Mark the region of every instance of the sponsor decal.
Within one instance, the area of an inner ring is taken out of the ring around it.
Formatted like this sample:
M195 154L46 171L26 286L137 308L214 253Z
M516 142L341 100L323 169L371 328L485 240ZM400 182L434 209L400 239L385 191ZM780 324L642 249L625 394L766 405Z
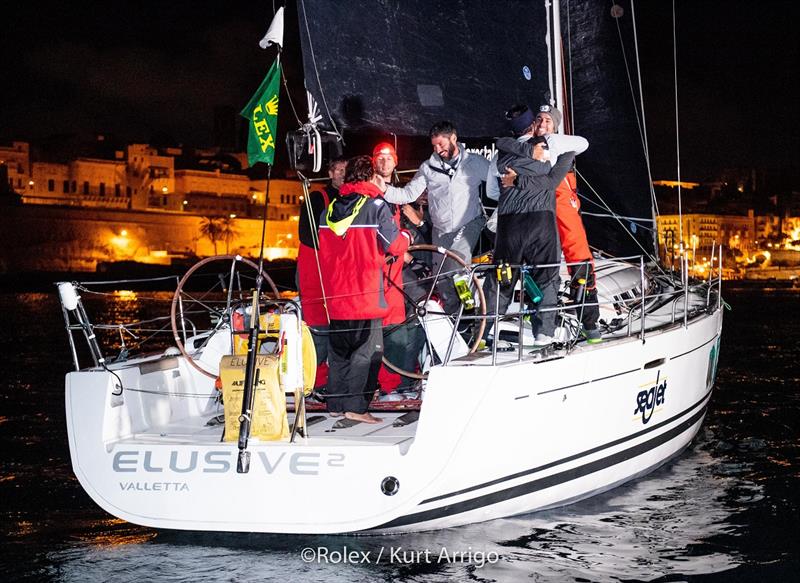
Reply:
M245 367L247 361L246 357L232 357L228 366L231 368L241 368ZM256 362L257 366L265 366L269 364L272 359L272 356L256 356Z
M634 412L634 420L641 419L642 424L647 424L650 420L657 407L665 402L665 394L667 387L667 378L659 384L660 374L659 370L655 383L647 389L640 391L636 397L636 408Z
M495 144L493 143L480 147L466 147L467 152L483 156L491 161L494 156L497 152Z
M716 342L712 347L709 354L709 359L707 371L706 384L707 390L710 390L715 381L717 369L720 345L721 338L718 338Z

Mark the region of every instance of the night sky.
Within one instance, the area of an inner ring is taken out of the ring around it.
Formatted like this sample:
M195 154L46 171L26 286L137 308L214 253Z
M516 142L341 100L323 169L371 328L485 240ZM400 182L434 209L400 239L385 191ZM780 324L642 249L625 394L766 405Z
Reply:
M106 133L123 142L146 141L157 135L168 135L181 143L200 146L212 144L214 106L243 107L259 84L272 61L273 52L257 47L272 17L273 1L255 2L143 2L61 3L15 2L5 5L1 39L3 89L0 104L0 141L19 139L35 142L62 135ZM682 177L686 180L710 179L725 167L752 167L784 174L796 182L800 141L798 137L798 36L791 2L769 2L678 0L678 60ZM671 1L652 0L636 4L654 178L676 177L674 94L672 60ZM286 75L300 83L300 70L287 67Z

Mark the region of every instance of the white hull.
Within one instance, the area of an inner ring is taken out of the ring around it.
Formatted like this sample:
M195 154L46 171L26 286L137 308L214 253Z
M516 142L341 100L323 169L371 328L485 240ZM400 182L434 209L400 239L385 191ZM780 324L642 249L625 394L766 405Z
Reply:
M213 403L211 380L197 373L179 356L134 360L112 368L128 389L121 398L111 395L116 379L102 369L67 374L66 409L73 468L86 492L106 511L132 523L169 529L290 533L395 532L443 528L535 511L577 501L651 471L685 449L700 428L710 398L722 321L720 309L693 317L685 328L682 321L647 334L645 343L634 336L615 338L594 346L580 346L561 359L516 362L517 353L498 354L498 365L490 366L491 356L468 357L431 370L418 422L399 428L391 426L397 414L384 415L384 424L331 431L332 418L310 426L310 438L292 443L251 441L252 462L249 474L236 473L237 444L220 442L222 427L207 427L206 420L221 412ZM397 478L400 488L392 497L383 493L380 486L386 477Z

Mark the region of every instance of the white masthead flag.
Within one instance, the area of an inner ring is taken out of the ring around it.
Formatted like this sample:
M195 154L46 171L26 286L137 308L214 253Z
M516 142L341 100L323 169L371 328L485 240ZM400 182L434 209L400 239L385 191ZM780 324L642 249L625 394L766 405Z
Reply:
M280 7L274 17L264 38L259 42L259 46L263 49L267 49L270 44L275 44L282 48L283 44L284 22L284 14L283 16L284 7Z

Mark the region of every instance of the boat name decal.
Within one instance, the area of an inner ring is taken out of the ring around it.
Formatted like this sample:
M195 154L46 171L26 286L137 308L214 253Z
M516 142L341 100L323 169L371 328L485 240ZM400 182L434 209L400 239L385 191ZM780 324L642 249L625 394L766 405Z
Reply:
M659 384L660 372L659 371L655 384L648 389L643 390L639 392L636 398L636 408L633 415L641 414L641 420L642 424L647 424L651 418L656 407L665 402L665 393L667 386L667 379Z
M203 454L196 450L170 450L166 461L164 453L149 450L122 450L115 453L112 460L112 468L115 473L133 473L137 472L158 473L168 471L180 474L201 473L219 474L236 471L236 456L239 450L215 450L207 451ZM329 453L297 452L289 455L287 452L273 453L258 451L254 457L259 463L252 464L254 468L260 468L268 474L272 474L280 468L285 468L291 475L318 475L322 467L340 468L345 466L345 455L341 453Z
M180 492L189 491L189 485L185 482L119 482L120 489L124 491L168 492Z

